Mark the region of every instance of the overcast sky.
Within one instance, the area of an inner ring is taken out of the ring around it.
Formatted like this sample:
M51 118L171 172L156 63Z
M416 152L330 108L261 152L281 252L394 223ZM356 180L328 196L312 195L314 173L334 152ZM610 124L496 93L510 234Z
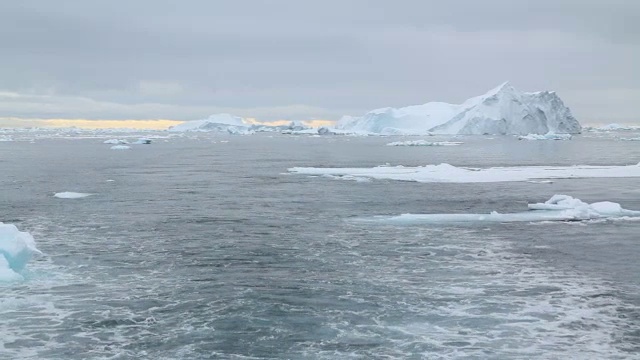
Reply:
M220 111L267 120L282 119L337 119L343 114L358 115L377 107L410 105L434 101L459 102L487 91L506 80L522 91L556 90L582 123L640 122L640 1L625 0L447 1L409 0L324 0L320 1L164 0L64 0L17 0L0 2L0 117L116 119L198 119Z

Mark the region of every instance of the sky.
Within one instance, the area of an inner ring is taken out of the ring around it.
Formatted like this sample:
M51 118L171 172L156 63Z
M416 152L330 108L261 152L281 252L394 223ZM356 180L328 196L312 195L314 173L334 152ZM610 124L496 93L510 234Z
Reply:
M139 119L192 120L223 112L265 121L284 120L337 120L343 115L360 115L372 109L389 106L398 107L434 101L457 103L481 94L507 80L520 91L556 90L581 123L640 123L640 20L640 1L544 0L431 1L427 0L325 0L321 1L277 0L130 0L0 1L0 120L20 119L95 120Z

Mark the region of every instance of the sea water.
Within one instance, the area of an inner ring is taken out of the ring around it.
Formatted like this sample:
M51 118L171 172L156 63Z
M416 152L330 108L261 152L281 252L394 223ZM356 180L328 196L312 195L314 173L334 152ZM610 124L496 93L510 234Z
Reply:
M0 284L0 358L7 359L364 359L417 358L440 359L469 358L535 359L566 358L623 359L636 357L640 350L640 221L622 221L412 226L374 225L352 219L408 213L478 213L523 211L527 203L543 202L555 194L568 194L586 202L615 201L627 209L640 210L638 179L571 179L542 183L513 182L472 184L417 183L380 180L361 182L288 174L289 167L370 167L384 164L413 166L444 163L476 167L531 165L629 165L640 161L640 143L580 135L569 141L520 141L511 137L463 137L432 140L464 142L458 146L426 147L388 147L387 143L415 138L326 136L318 137L259 134L251 136L220 136L201 134L161 139L123 151L113 151L98 138L0 142L2 201L0 220L32 233L43 255L34 258L23 272L24 281ZM61 191L92 194L82 198L55 198Z

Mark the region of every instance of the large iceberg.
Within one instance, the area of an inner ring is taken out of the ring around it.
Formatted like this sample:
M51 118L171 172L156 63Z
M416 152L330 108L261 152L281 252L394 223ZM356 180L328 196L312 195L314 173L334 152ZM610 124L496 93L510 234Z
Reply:
M395 134L425 134L429 133L482 135L487 134L518 135L554 133L559 134L573 134L581 132L581 126L555 92L546 91L530 93L520 92L506 82L483 95L472 98L459 105L437 102L399 108L384 108L371 111L361 117L345 116L337 122L336 128L342 130L386 135Z
M9 281L20 280L24 277L20 274L34 253L40 253L35 244L33 237L27 232L20 232L15 225L0 223L0 281Z
M640 164L621 166L591 166L587 165L567 166L525 166L476 168L458 167L445 163L437 165L430 165L414 167L396 166L381 166L370 168L334 168L300 167L288 168L289 173L317 176L323 176L336 178L346 176L360 178L411 181L429 183L477 183L527 181L545 179L596 178L625 178L640 177Z
M640 211L629 210L622 208L620 204L607 201L588 204L580 200L567 195L555 195L543 203L528 204L529 212L505 213L492 212L488 214L407 214L387 217L378 217L371 219L361 219L361 221L372 221L396 224L427 224L450 223L471 223L494 222L504 223L509 222L565 221L574 221L623 218L640 218Z

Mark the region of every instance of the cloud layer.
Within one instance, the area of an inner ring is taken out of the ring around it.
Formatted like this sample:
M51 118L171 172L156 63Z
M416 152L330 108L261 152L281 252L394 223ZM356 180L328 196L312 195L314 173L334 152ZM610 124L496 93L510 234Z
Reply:
M443 2L414 0L392 2L379 0L329 1L190 1L140 0L128 2L70 0L64 2L25 0L0 3L0 39L4 49L0 62L0 116L30 117L135 118L197 119L219 111L267 120L282 119L338 118L342 114L356 115L380 106L401 106L432 101L460 102L509 79L520 90L557 90L582 122L639 121L635 105L640 99L640 73L636 69L640 59L640 23L634 20L640 15L640 3L628 1L563 1L509 2L500 0Z

